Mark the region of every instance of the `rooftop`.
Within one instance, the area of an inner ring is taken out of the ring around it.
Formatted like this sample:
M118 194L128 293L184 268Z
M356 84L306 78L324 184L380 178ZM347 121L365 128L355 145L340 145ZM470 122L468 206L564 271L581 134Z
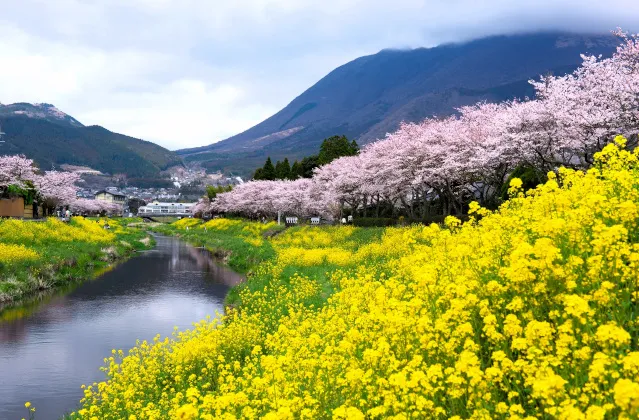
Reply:
M147 204L146 206L192 206L196 204L198 203L186 203L166 202L161 202L155 201Z
M127 197L123 194L122 194L115 192L104 190L99 190L101 191L97 191L94 195L104 194L102 193L110 194L114 196Z

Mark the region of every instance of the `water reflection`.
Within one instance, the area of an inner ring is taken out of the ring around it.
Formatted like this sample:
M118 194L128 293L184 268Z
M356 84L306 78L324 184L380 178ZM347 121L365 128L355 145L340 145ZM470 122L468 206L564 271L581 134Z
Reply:
M223 300L229 288L242 280L241 276L214 262L207 251L189 246L175 239L157 237L157 247L126 262L95 280L86 282L66 295L54 296L31 309L12 308L13 315L0 320L0 420L25 417L24 401L30 400L38 410L37 419L55 419L76 408L77 401L83 396L79 385L102 379L103 375L98 369L112 348L131 348L137 338L151 340L155 334L170 335L175 325L182 329L203 318L223 311Z

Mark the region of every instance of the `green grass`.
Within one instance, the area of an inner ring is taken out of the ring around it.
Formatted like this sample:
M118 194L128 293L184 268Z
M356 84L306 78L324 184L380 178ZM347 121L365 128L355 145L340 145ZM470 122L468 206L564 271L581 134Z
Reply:
M286 265L277 278L272 277L272 272L265 272L259 269L262 263L276 263L277 255L270 238L280 234L294 235L306 227L304 225L286 229L285 225L275 226L260 234L262 241L259 247L249 241L257 235L247 233L245 228L256 223L238 219L240 223L223 230L204 230L198 224L188 230L174 225L153 226L152 230L160 234L176 236L196 246L206 247L215 257L235 271L247 275L247 281L236 286L229 291L225 300L226 305L238 308L242 307L241 295L245 291L266 293L268 296L278 285L291 290L290 279L297 274L314 280L320 287L321 293L306 300L305 305L318 307L325 304L329 296L333 294L335 288L329 281L329 274L340 268L335 265L326 263L312 266ZM379 241L384 230L383 228L356 228L342 247L354 251L361 245ZM332 229L327 226L318 226L311 229ZM273 308L273 312L286 309L283 301L282 308Z
M247 234L243 229L247 226L247 221L236 226L232 226L225 230L207 230L195 228L189 230L181 229L173 225L152 226L152 230L163 235L176 236L188 242L193 245L206 248L218 259L238 273L247 274L253 268L262 262L273 259L276 255L269 241L264 240L260 246L256 246L246 241L253 236ZM264 232L264 237L284 229L284 225L276 226L269 231Z

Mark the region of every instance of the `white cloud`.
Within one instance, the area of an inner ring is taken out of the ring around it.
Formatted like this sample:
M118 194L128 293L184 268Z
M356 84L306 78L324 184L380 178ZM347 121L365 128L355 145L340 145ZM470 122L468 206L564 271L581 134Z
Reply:
M39 40L17 29L4 26L0 30L0 63L0 79L13 82L0 84L0 99L3 103L22 102L50 102L87 125L99 124L118 132L156 142L173 149L207 144L232 135L254 125L278 110L252 100L241 85L233 84L231 76L211 67L206 68L214 82L182 77L175 57L147 51L125 50L108 51ZM192 63L191 70L196 70L198 63Z
M0 21L0 102L50 102L87 124L100 124L112 130L154 141L171 148L208 144L244 130L275 112L335 67L361 55L373 53L383 48L427 46L497 33L543 29L603 31L619 26L634 29L639 16L639 3L628 0L542 0L534 1L488 0L481 2L473 0L238 0L227 2L213 2L198 0L55 0L24 0L4 5Z
M207 144L219 139L231 136L259 122L274 113L277 109L248 103L245 93L239 86L229 85L210 86L199 80L181 79L159 87L156 91L138 92L121 92L110 96L110 101L89 112L78 114L78 118L85 123L96 123L107 120L114 126L122 127L122 132L128 135L158 142L171 149L175 149Z

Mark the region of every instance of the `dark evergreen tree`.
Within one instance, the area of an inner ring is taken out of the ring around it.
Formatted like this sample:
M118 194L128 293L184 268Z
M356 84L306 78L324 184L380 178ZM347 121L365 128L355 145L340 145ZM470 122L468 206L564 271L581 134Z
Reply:
M252 179L255 180L263 180L263 169L261 168L257 168L255 172Z
M324 140L321 145L317 161L319 165L324 165L340 157L347 156L351 156L355 155L359 152L359 148L357 144L354 140L351 142L344 136L333 136Z
M510 182L513 178L519 178L522 182L522 187L524 191L535 188L537 185L545 183L548 179L546 173L532 166L525 164L521 164L514 169L503 184L501 189L500 196L502 200L508 200L508 190Z
M300 176L304 178L311 178L313 175L313 170L319 166L318 161L318 157L319 156L315 155L305 157L301 160L300 167Z
M137 198L131 198L127 200L127 205L129 209L129 213L130 212L134 214L137 214L139 209L141 206L145 206L147 204L144 200Z
M262 169L262 179L265 180L274 180L276 179L276 175L275 168L273 165L270 157L268 157Z
M253 179L256 180L272 180L279 179L283 180L288 179L292 180L300 178L311 178L315 168L328 163L340 157L356 155L359 151L359 147L355 141L350 141L344 136L332 136L323 141L318 155L305 156L301 161L295 161L291 167L287 157L282 161L277 161L275 167L269 156L263 167L256 170Z
M297 162L299 161L295 160L291 168L290 179L292 180L297 179L302 177L301 172L301 165Z
M276 177L277 179L284 180L291 179L291 169L290 164L287 157L281 162L277 162L275 170L276 172Z

